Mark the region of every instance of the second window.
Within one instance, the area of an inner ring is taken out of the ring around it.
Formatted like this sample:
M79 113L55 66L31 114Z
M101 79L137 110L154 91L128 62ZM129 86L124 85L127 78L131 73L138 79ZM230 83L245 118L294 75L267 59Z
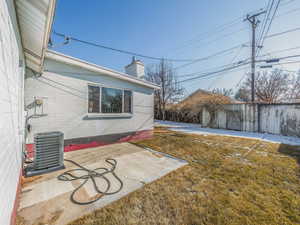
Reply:
M88 88L89 94L88 103L89 107L88 112L91 113L106 113L104 114L111 113L115 114L118 113L132 113L132 91L112 88L94 86L89 84Z

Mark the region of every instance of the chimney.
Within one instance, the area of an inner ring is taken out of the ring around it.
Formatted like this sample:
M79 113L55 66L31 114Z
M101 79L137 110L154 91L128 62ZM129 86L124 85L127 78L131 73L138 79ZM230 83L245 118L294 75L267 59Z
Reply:
M125 66L125 70L126 74L142 79L144 79L145 75L144 66L143 62L139 60L136 60L134 56L132 59L132 61L129 65Z

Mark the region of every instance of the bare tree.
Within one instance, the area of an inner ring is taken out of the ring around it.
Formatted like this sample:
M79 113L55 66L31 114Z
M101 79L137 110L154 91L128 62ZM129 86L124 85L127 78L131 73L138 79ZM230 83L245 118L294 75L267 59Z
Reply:
M291 85L289 97L291 100L300 99L300 70L299 70L295 77L293 79L292 85Z
M161 118L165 120L166 105L172 103L178 102L183 96L183 89L180 85L175 75L174 69L171 64L162 59L160 63L155 65L151 67L147 67L146 76L148 80L157 84L160 85L161 89L155 91L155 104L156 118Z
M233 89L220 88L216 88L212 90L213 95L214 94L217 94L227 96L229 97L233 95Z
M274 71L268 72L265 71L257 73L254 81L255 85L255 94L257 102L274 103L279 102L287 98L288 98L288 93L291 83L291 78L289 73L286 73L279 69L275 69ZM235 98L239 100L248 101L250 100L251 90L251 77L248 76L245 82L243 83L241 88L236 92Z
M250 102L251 100L251 94L250 89L244 87L240 87L242 88L239 88L235 94L234 98L239 101L246 102Z

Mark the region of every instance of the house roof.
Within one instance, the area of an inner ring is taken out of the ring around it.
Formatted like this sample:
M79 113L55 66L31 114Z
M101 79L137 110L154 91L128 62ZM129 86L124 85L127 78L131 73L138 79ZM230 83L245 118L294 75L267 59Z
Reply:
M42 72L43 63L45 52L47 48L49 39L55 10L56 0L15 0L15 5L18 22L22 44L26 62L26 66L37 72Z
M219 104L231 104L234 102L233 101L230 97L219 94L213 93L209 91L198 89L183 100L177 104L169 105L168 106L169 109L176 109L174 110L180 109L184 109L193 112L199 112L200 109L206 104L218 103Z
M102 75L106 75L119 79L127 81L133 83L141 85L147 87L155 89L159 89L161 87L158 85L153 83L136 77L120 72L107 68L76 58L51 50L47 50L45 56L46 58L50 59L64 63L82 68Z

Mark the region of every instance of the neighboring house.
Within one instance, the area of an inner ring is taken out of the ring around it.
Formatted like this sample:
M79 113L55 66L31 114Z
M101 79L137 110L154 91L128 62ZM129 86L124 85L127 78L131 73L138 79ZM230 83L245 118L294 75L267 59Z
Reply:
M173 104L168 106L168 109L186 111L196 113L200 112L205 104L210 104L213 102L220 102L224 104L232 103L233 102L231 98L230 97L219 94L213 93L209 91L199 89L194 92L178 103L177 104Z
M153 91L157 86L135 76L142 75L143 67L141 62L135 61L126 69L129 75L107 69L67 56L47 50L55 8L56 0L0 0L0 7L0 127L1 133L0 137L2 145L0 153L0 197L1 201L0 208L0 225L15 224L16 213L18 205L18 195L20 188L20 180L22 173L22 162L25 140L32 143L35 132L54 131L64 131L67 146L70 150L74 150L71 144L78 148L94 145L98 145L135 138L148 137L153 127ZM26 130L30 131L26 136Z

